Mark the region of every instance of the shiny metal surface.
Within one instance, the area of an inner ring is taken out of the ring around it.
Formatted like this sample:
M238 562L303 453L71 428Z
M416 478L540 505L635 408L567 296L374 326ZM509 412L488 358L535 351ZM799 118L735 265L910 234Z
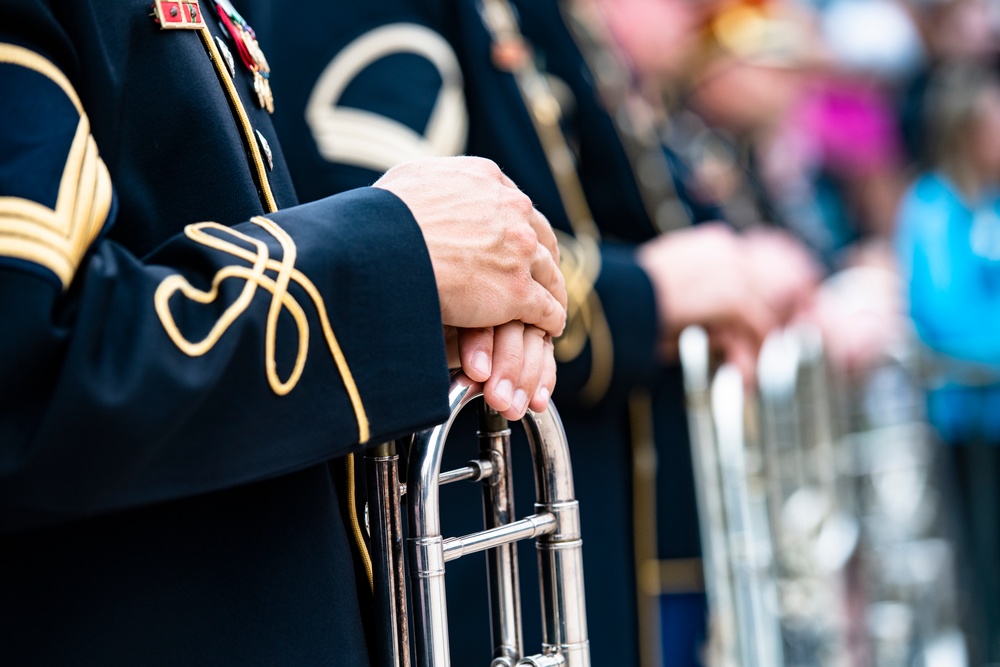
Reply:
M507 421L497 412L481 402L478 407L480 429L478 434L480 459L492 462L497 473L482 485L485 532L459 539L462 549L451 552L457 554L472 553L471 549L497 547L487 555L487 565L491 614L492 657L516 659L524 653L521 623L521 608L516 540L533 537L537 534L534 525L522 526L527 531L516 531L511 451L510 453L510 432ZM449 555L446 545L446 560ZM491 531L496 537L490 538Z
M451 413L447 422L415 436L410 448L407 485L408 554L415 660L420 667L444 667L450 664L445 585L445 563L466 554L490 549L489 566L494 652L492 667L514 667L518 665L590 667L590 655L586 621L579 511L574 495L568 445L554 406L541 413L528 412L523 421L532 453L536 493L535 515L515 520L510 472L509 435L506 420L490 409L480 408L480 458L461 470L440 473L446 437L459 411L482 395L482 386L464 379L453 382L449 395ZM536 537L543 616L543 644L541 654L524 657L515 540ZM486 531L445 539L440 528L440 484L459 479L483 480ZM395 463L381 447L371 455L375 470L369 473L375 485L385 479L390 490L374 492L373 545L395 545L402 534L392 516L397 510L402 486L391 479ZM394 601L395 614L383 613L379 620L387 626L379 631L386 665L401 665L391 644L405 645L406 640L387 637L406 615ZM377 582L406 588L391 573L402 572L394 556L379 554L374 563ZM405 593L376 592L379 608Z
M508 524L503 524L496 527L461 537L446 538L443 542L444 561L448 562L470 554L501 547L510 546L517 541L533 538L552 533L557 525L557 519L551 514L536 514Z
M373 560L373 592L375 596L376 632L380 633L375 644L375 663L389 667L407 667L410 663L403 552L398 471L398 457L394 443L384 443L369 450L366 454L367 491L371 508L369 520L373 517L380 522L375 529L370 531Z
M770 667L782 664L780 629L775 613L775 593L770 571L771 557L766 505L764 495L750 485L745 424L746 404L742 377L735 367L725 364L714 370L711 360L708 335L702 328L690 327L681 333L679 348L684 377L697 501L710 616L706 664L712 667Z

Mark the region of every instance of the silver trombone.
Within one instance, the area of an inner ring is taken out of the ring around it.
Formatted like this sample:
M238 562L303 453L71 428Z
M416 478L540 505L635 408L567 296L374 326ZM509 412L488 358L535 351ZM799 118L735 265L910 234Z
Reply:
M450 659L444 574L446 562L487 549L493 647L492 667L590 667L590 658L585 608L579 510L575 497L568 446L562 424L553 405L540 414L529 410L523 421L533 457L536 492L535 514L514 521L513 486L510 474L510 432L506 419L480 402L479 458L462 469L441 473L445 441L458 412L482 395L482 385L464 379L453 381L449 394L451 413L447 422L416 435L410 447L407 484L400 483L394 442L380 445L366 453L377 633L375 664L396 667L410 665L405 562L408 557L414 633L415 664L421 667L448 667ZM543 645L540 653L525 656L522 637L516 540L536 539L541 592ZM441 535L439 485L462 480L482 481L486 530L465 536L446 538ZM405 493L407 500L408 535L406 559L401 521L401 499Z
M857 518L849 511L850 489L845 489L844 458L839 449L835 416L838 405L833 376L827 370L821 334L816 328L804 324L772 332L764 342L758 362L759 405L766 480L779 595L779 610L788 665L852 665L850 634L857 631L848 611L850 567L859 545L860 529Z
M783 664L780 627L776 611L776 594L772 566L772 555L765 496L759 476L760 454L748 446L749 435L745 420L750 406L745 399L742 376L736 367L725 364L716 369L712 366L707 332L698 327L690 327L681 333L679 348L684 377L696 491L710 616L706 663L712 667L771 667Z

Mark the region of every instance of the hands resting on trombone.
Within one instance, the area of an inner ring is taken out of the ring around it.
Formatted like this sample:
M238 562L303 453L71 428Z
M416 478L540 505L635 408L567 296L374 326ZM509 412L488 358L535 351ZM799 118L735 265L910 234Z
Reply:
M664 361L676 361L678 335L686 326L699 325L708 331L714 348L720 350L726 359L739 367L748 385L754 381L757 354L764 339L770 331L787 324L808 312L821 277L820 268L801 245L785 233L771 229L757 229L741 235L721 223L701 225L661 236L639 247L637 258L653 284L660 319L661 357Z
M559 246L548 222L509 178L491 161L475 157L429 158L395 166L373 185L394 193L407 205L421 229L435 275L450 367L460 367L470 379L483 382L486 402L509 419L520 419L528 408L544 411L555 384L556 370L552 338L561 334L566 322L566 289L559 267Z

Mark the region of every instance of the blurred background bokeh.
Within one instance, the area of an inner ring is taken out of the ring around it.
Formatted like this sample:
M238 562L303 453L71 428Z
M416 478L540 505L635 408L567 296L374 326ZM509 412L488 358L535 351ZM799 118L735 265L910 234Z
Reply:
M643 101L655 112L665 146L683 166L690 191L719 206L725 219L749 235L766 233L767 222L788 231L810 249L828 273L800 327L768 342L758 366L760 441L747 447L746 492L753 501L755 468L768 471L759 484L770 541L761 560L773 579L757 592L778 618L777 660L785 664L1000 665L1000 279L1000 2L993 0L602 0L602 10L620 56L631 65ZM772 273L780 280L783 260L780 251L770 257ZM792 471L788 458L813 457ZM708 642L720 629L713 613ZM800 436L795 453L785 441Z

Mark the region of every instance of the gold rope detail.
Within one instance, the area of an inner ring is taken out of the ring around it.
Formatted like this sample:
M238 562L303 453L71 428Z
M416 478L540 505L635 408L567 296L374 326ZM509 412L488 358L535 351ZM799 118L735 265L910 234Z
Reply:
M294 282L307 292L313 302L328 346L349 396L358 424L360 443L366 442L370 434L367 416L352 374L330 324L322 296L310 280L294 267L296 252L293 238L271 220L259 216L250 220L275 238L282 247L283 256L280 261L270 258L266 243L231 228L212 222L199 223L185 227L185 235L195 242L249 262L250 266L228 266L215 273L210 290L199 290L179 274L170 275L160 283L154 296L156 311L169 337L186 354L195 357L203 355L213 348L224 333L249 306L259 286L272 294L266 325L265 352L266 371L269 384L276 395L286 395L296 386L303 370L308 353L309 324L305 314L298 302L287 290L290 283ZM241 278L245 283L239 297L229 305L202 340L194 342L186 338L177 325L169 305L170 299L177 291L196 303L207 304L217 300L221 283L230 278ZM277 372L275 354L278 316L286 308L295 322L299 335L297 357L291 373L286 380L281 380ZM253 251L206 232L209 228L253 246ZM276 273L275 280L266 275L265 270Z
M593 287L601 266L599 247L595 239L586 235L575 238L556 229L560 247L560 269L564 276L567 289L567 326L562 336L555 340L555 352L557 360L563 363L573 361L582 353L587 341L591 341L591 370L586 382L580 391L580 399L585 404L594 405L607 393L613 374L614 361L613 338L601 302Z
M359 522L355 496L355 468L354 453L347 455L345 459L347 483L346 493L348 506L347 510L351 519L351 526L354 539L358 547L369 584L374 594L373 571L372 563Z
M253 175L260 190L260 196L266 212L273 213L279 209L271 191L266 169L264 165L253 129L231 77L212 36L208 28L203 26L198 32L214 66L230 103L231 109L242 131L243 141L252 159Z

